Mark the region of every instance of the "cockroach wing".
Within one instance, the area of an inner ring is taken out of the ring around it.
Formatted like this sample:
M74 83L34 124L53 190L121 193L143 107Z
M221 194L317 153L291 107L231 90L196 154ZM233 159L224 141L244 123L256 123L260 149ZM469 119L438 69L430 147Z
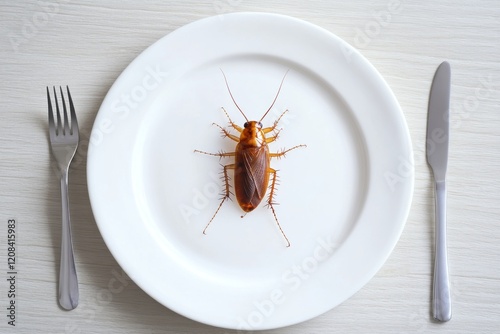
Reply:
M249 147L241 149L236 156L235 177L235 187L236 197L241 208L247 212L251 211L259 205L265 195L268 186L269 178L269 154L267 145L264 145L260 147Z

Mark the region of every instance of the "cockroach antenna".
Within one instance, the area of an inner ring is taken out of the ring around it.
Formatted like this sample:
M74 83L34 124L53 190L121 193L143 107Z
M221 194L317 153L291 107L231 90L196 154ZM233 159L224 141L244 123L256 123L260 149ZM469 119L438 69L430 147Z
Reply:
M284 81L287 74L288 74L289 70L289 68L285 73L280 84L278 91L270 107L269 108L262 117L259 122L263 122L262 121L272 108L274 105L278 97L282 87Z
M235 100L233 96L227 81L225 74L222 69L220 69L223 75L225 82L227 88L229 92L231 98L237 108L241 113L244 117L247 122L249 121L248 119L242 110L238 105Z

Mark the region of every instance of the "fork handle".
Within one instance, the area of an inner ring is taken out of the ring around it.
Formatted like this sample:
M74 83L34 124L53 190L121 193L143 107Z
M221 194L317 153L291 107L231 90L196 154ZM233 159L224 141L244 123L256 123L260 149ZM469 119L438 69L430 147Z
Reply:
M446 185L445 181L435 183L436 203L436 214L435 251L435 257L433 293L433 314L435 319L443 322L451 320L451 305L450 286L448 269L447 256L446 227Z
M79 299L78 281L76 271L73 250L71 231L68 189L68 174L67 170L61 174L61 188L62 210L62 230L61 253L59 279L59 288L58 295L60 306L67 310L71 310L77 307Z

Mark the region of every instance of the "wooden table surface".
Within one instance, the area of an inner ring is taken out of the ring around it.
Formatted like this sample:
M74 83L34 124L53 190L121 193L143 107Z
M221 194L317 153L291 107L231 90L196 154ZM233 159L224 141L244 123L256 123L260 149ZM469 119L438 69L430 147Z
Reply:
M379 71L393 90L406 117L414 149L415 185L413 201L404 231L392 254L377 275L355 295L336 308L316 318L294 326L265 332L270 333L497 333L500 327L500 231L498 218L500 214L500 108L499 104L500 70L500 4L497 0L471 1L333 1L223 0L201 1L1 1L0 8L0 191L0 333L234 333L238 332L207 326L183 317L166 308L145 293L126 276L105 245L93 217L86 186L86 145L81 145L70 173L70 194L76 262L80 281L80 306L71 312L62 310L56 302L60 244L60 188L48 146L45 86L70 84L78 113L82 140L87 143L96 114L107 91L124 68L149 45L176 29L198 19L225 13L245 11L270 12L294 16L329 30L359 50ZM425 159L425 137L428 95L434 71L443 60L449 60L452 70L451 142L448 175L448 239L454 319L447 323L434 323L430 315L434 235L434 204L431 174ZM15 222L15 282L8 280L8 222ZM15 326L9 325L10 305L15 300ZM8 297L12 287L17 295Z

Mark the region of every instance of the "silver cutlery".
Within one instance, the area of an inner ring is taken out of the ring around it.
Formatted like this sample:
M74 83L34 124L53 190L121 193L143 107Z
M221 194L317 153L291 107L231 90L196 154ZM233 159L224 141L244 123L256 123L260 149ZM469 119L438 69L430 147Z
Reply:
M427 143L427 160L433 172L435 183L435 258L433 288L433 315L436 320L445 322L451 320L451 304L450 285L448 267L446 237L446 176L448 157L449 135L449 115L450 93L451 70L448 62L442 62L436 71L431 88L429 100L426 145Z
M56 161L60 175L62 210L62 233L58 299L61 306L67 310L71 310L77 307L79 299L78 281L74 259L71 231L68 189L68 173L69 167L77 149L79 141L79 130L75 111L69 88L66 87L69 104L70 114L70 120L68 117L67 107L62 88L59 88L62 105L63 115L63 120L61 120L61 116L56 89L53 86L53 91L56 111L57 123L54 120L54 116L49 88L47 86L48 113L50 145L52 153Z

